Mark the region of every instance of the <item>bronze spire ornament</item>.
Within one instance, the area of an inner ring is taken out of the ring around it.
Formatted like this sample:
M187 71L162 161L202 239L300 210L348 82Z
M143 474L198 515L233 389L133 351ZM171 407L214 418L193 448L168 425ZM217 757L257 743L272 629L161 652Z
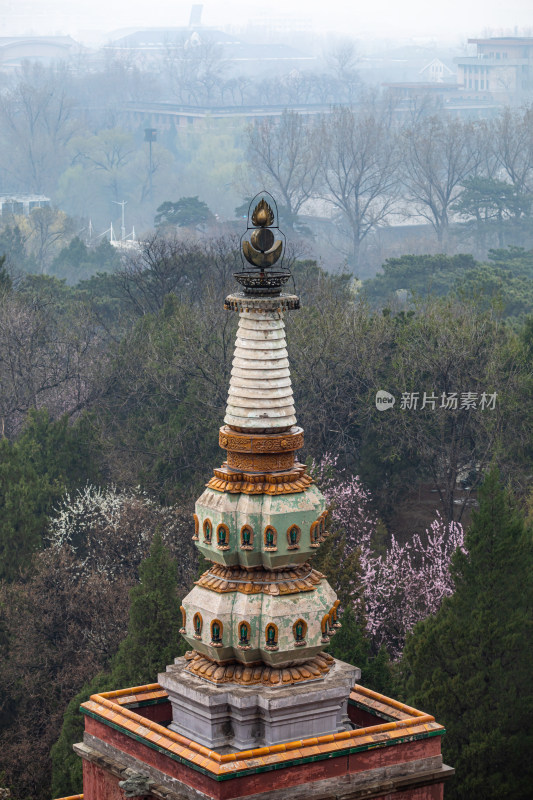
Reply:
M261 192L252 201L249 208L247 230L241 239L241 255L243 259L244 270L235 274L236 280L243 286L245 295L279 295L282 287L290 278L290 271L283 267L283 257L285 245L285 235L279 230L277 206L269 192Z

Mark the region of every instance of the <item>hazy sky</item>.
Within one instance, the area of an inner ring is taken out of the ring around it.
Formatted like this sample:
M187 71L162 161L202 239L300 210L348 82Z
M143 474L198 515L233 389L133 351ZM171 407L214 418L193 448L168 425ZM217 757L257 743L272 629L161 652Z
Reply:
M255 0L204 0L203 22L208 25L243 24L250 18L268 14L275 17L296 16L310 19L316 30L333 30L357 37L366 34L390 36L432 36L439 37L483 35L486 30L511 32L515 29L533 29L533 0L376 0L363 3L346 0L267 0L259 3ZM40 32L44 33L63 32L74 34L80 30L91 28L103 31L135 25L182 25L188 22L192 0L87 0L83 3L78 0L0 0L0 23L9 33Z
M463 0L369 0L363 3L352 0L324 0L320 2L305 0L271 0L267 5L273 14L291 13L311 17L317 28L358 32L367 30L377 33L384 30L415 34L424 33L438 34L444 31L475 29L479 31L486 27L496 27L533 26L533 0ZM250 16L250 10L256 4L232 1L222 2L211 1L204 4L204 15L220 22L227 16L243 17Z

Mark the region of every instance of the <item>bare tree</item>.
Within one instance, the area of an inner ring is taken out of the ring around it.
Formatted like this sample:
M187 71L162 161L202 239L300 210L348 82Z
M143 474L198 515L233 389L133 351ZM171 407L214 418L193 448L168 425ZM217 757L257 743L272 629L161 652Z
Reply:
M35 573L26 584L10 584L3 582L0 586L0 626L5 644L0 662L0 744L2 755L2 772L18 796L29 796L41 800L49 796L51 766L50 751L60 732L64 713L69 702L82 686L108 665L110 659L126 632L129 604L128 591L133 582L130 576L119 576L112 582L96 572L83 581L78 578L74 557L64 550L59 554L49 549L36 556Z
M66 317L54 310L51 303L40 297L25 297L14 292L3 295L0 299L0 417L1 436L12 436L18 431L29 409L47 407L52 417L67 413L71 415L86 407L93 395L96 375L103 366L101 335L95 322L91 320L88 310L80 304L78 316Z
M281 197L285 212L285 223L292 227L303 205L314 193L319 167L317 160L313 155L315 149L314 140L314 130L309 121L294 111L284 111L278 122L269 117L254 125L250 126L247 131L247 148L248 166L252 175L263 184L264 188Z
M361 85L357 68L360 60L357 51L357 46L354 40L346 38L342 38L334 42L330 47L326 55L325 59L329 69L337 80L337 89L340 89L344 95L343 99L349 102L353 102Z
M65 213L45 206L33 209L28 219L29 236L27 246L35 259L37 271L42 274L46 273L54 255L74 234L73 222Z
M65 147L80 126L80 119L75 113L75 103L67 92L67 74L44 68L43 65L26 63L16 75L14 85L0 94L0 125L3 155L2 160L3 169L10 178L10 184L24 191L42 192L50 191L65 161Z
M479 161L479 154L476 146L475 127L470 123L463 123L457 119L450 119L439 116L433 116L426 119L419 119L417 124L404 129L404 152L402 178L406 199L415 213L429 221L437 234L439 246L443 245L447 236L450 217L450 208L457 196L461 183L473 173Z
M72 155L72 165L80 164L96 187L102 187L107 195L117 202L122 199L121 195L125 185L131 180L131 169L136 150L135 142L130 134L119 128L108 128L91 135L73 139L70 150ZM96 190L90 181L85 193Z
M134 316L139 316L160 311L163 307L167 296L171 294L189 304L197 302L203 291L216 292L217 299L220 303L233 284L232 273L240 268L239 243L238 237L229 236L210 239L199 242L193 239L184 240L172 235L156 233L146 239L139 253L129 258L115 277L124 301Z
M517 222L523 214L525 197L521 195L520 190L509 181L502 168L498 152L502 144L498 130L502 120L482 120L477 122L474 131L477 162L470 176L462 181L461 189L452 207L466 222L459 235L471 244L471 237L473 232L480 258L485 258L491 238L495 235L494 243L501 247L505 244L505 230L509 221Z
M168 43L165 61L165 70L171 91L178 101L184 104L199 103L211 104L215 96L217 90L222 90L224 74L227 70L228 64L224 56L223 49L218 43L195 32L188 38L180 42Z
M321 181L320 188L321 196L340 212L349 232L351 242L350 259L354 267L358 267L361 244L369 233L385 222L394 207L398 191L397 173L400 157L397 137L386 119L378 112L363 115L346 108L339 108L322 120L319 137L321 144L321 152L319 160Z
M533 194L533 106L521 111L514 111L508 108L495 120L494 125L496 156L499 164L515 188L522 194Z

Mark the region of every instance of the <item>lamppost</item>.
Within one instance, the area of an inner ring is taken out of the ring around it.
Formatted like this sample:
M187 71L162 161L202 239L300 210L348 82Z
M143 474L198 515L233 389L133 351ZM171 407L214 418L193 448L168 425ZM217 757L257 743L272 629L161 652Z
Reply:
M122 210L121 219L121 241L125 241L126 237L125 220L125 206L128 202L123 200L124 201L111 201L115 204L120 205Z
M152 200L152 159L152 143L157 140L157 129L151 128L146 128L144 132L145 134L145 142L149 142L149 188L150 200Z

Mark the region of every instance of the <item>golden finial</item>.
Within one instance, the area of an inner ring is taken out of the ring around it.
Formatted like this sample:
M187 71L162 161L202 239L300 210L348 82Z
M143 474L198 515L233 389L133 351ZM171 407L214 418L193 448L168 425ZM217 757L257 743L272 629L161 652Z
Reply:
M257 226L264 227L273 225L275 219L273 210L263 197L256 206L252 214L252 223Z

